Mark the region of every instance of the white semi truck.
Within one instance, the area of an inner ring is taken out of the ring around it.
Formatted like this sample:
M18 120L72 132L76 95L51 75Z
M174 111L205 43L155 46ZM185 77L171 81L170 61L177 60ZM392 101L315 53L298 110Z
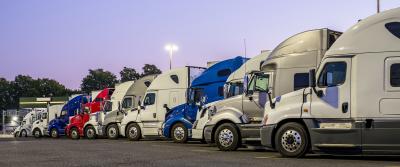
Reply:
M309 87L292 92L276 98L266 105L263 127L261 131L262 144L278 151L285 157L301 157L307 153L350 154L400 154L400 148L400 68L400 8L396 8L369 17L360 21L345 32L332 46L326 53L318 68L309 72L310 82Z
M161 135L162 125L165 119L166 112L171 108L184 103L187 102L187 91L193 79L203 72L205 68L197 67L188 67L176 68L159 75L151 84L147 90L141 105L140 109L132 112L128 112L126 116L122 119L120 130L120 134L127 137L130 140L139 140L140 138L151 137L160 137Z
M147 89L151 84L153 80L158 76L156 75L148 75L137 80L127 89L126 88L122 89L118 86L116 88L111 98L114 99L111 103L106 102L105 106L106 105L110 105L117 104L117 107L108 109L112 111L102 111L91 115L90 120L85 124L84 129L85 136L90 139L94 139L99 135L106 136L110 139L117 139L120 133L126 131L123 129L121 129L121 121L125 115L129 112L134 112L140 104ZM117 96L123 96L122 102L115 101L115 92L120 95ZM101 134L97 129L100 127L95 127L95 125L102 125Z
M48 111L44 111L40 113L38 113L36 117L36 121L34 121L31 129L32 129L31 135L32 134L35 138L39 138L43 136L48 136L48 125L49 121L54 119L56 116L61 114L62 107L65 105L53 105L48 108Z
M259 66L259 70L250 72L244 76L245 86L243 93L220 101L207 108L209 117L204 129L204 138L209 143L216 143L219 149L225 151L230 151L235 150L242 145L248 145L261 146L260 131L264 110L265 103L273 97L279 96L286 93L303 88L308 86L308 71L317 67L319 63L323 58L324 54L328 49L340 35L342 33L326 29L316 29L297 34L284 41L275 48L264 62ZM266 94L269 90L270 94Z
M243 84L245 74L250 72L259 70L260 63L261 63L266 60L266 59L270 53L271 52L267 50L260 52L262 53L254 57L249 60L238 69L231 74L228 78L224 87L224 99L229 98L234 96L241 95L243 92L244 87ZM208 120L208 116L207 109L211 106L217 106L219 105L215 105L220 101L218 101L207 104L201 108L196 116L196 120L193 125L192 132L192 139L196 139L199 140L204 141L204 134L203 136L204 127Z
M101 106L102 110L98 112L92 113L90 115L89 121L85 123L83 127L85 128L84 133L86 137L90 138L91 139L95 138L97 136L104 136L105 134L105 129L108 124L106 123L112 120L109 119L114 119L121 120L124 114L121 110L121 102L124 98L129 89L133 87L135 82L133 81L128 81L116 85L113 93L111 97L110 101L106 102L104 106ZM79 133L71 133L71 138L74 139L79 139L80 137ZM89 131L89 136L86 136L87 135L85 131ZM71 130L74 131L74 129Z
M33 121L34 123L37 119L38 115L39 115L44 112L46 112L47 109L43 108L35 108L30 111L30 112L26 114L21 122L19 127L16 128L20 130L14 133L19 134L14 136L22 137L25 137L32 136L32 131Z

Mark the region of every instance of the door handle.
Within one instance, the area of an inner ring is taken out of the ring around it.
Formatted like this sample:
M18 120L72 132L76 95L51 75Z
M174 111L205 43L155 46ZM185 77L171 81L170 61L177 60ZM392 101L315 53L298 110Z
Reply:
M156 113L153 113L153 118L156 118Z
M342 102L342 111L343 113L347 113L348 111L348 102L344 102L343 104Z

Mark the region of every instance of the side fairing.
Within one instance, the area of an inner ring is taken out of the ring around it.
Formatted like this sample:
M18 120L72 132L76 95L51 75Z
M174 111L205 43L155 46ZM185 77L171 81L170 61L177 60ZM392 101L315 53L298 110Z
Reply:
M265 106L264 118L268 117L266 124L276 124L283 120L291 118L302 118L303 96L304 91L308 90L308 88L305 89L301 89L281 96L279 96L273 99L273 102L275 102L275 107L273 110L270 106L269 101Z

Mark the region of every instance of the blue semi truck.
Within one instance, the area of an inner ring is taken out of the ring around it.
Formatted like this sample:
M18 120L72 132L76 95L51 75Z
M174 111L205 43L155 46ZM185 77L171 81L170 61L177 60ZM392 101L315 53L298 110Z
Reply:
M213 65L202 73L201 75L193 80L187 94L187 103L179 105L173 108L169 109L166 115L165 121L162 128L162 135L167 138L172 138L174 142L181 143L187 142L191 137L191 129L193 124L196 119L196 115L198 110L205 104L219 100L224 99L224 85L227 79L231 73L235 71L243 64L248 60L240 56L239 56L232 59L228 59L217 63Z
M59 116L56 115L55 119L54 119L49 122L48 129L48 134L53 138L57 138L62 135L65 135L65 128L69 122L69 118L82 111L82 107L90 103L90 99L88 96L84 95L77 95L68 101L63 107L61 112Z

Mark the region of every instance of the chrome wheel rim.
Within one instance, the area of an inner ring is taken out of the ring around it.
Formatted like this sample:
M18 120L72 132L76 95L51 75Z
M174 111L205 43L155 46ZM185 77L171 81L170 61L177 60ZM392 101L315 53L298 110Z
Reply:
M38 137L40 137L40 133L39 130L36 130L35 132L35 136Z
M302 143L302 139L300 133L295 130L293 130L291 129L284 132L281 138L281 144L284 149L289 152L296 152L300 147Z
M116 129L114 127L110 127L112 128L109 128L108 133L109 136L111 137L115 137L116 135Z
M131 138L135 138L137 135L138 131L136 127L131 127L128 132L128 133L130 137Z
M231 130L227 129L223 129L219 134L219 143L224 147L228 147L232 145L233 141L234 138L233 133Z
M56 130L52 130L52 134L51 132L53 138L57 137L57 131Z
M174 135L175 139L179 140L183 140L185 136L185 130L181 127L176 127L174 130Z
M87 131L87 134L88 138L93 138L94 136L94 130L91 128L90 127Z
M71 135L73 138L77 138L78 134L78 132L74 129L73 131L72 129Z

